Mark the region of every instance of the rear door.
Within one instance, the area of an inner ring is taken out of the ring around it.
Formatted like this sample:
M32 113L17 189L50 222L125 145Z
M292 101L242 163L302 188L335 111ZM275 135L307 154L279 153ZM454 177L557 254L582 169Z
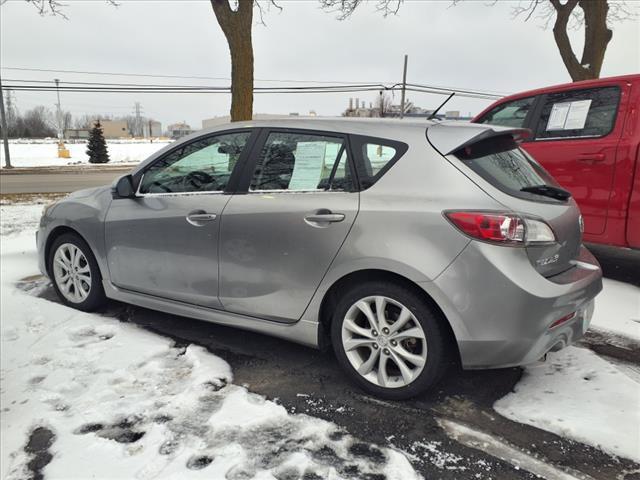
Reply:
M300 318L319 284L345 239L357 215L359 203L359 194L354 186L354 173L346 137L338 134L307 131L274 129L263 132L257 146L252 152L243 177L245 194L234 195L226 206L221 226L220 249L220 298L225 310L290 323Z
M617 147L622 132L623 115L618 115L622 90L627 86L623 84L563 91L541 96L539 106L531 124L534 135L533 139L523 144L524 148L551 173L562 186L571 192L579 206L584 218L585 234L596 237L604 233L606 224L615 171Z

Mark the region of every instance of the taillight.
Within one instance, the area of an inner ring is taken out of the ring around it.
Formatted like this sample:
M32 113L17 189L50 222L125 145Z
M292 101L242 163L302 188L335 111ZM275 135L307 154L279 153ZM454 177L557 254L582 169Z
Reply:
M457 228L470 237L480 240L498 244L515 246L530 243L547 243L555 241L555 235L549 226L543 221L509 213L470 211L449 211L444 214Z

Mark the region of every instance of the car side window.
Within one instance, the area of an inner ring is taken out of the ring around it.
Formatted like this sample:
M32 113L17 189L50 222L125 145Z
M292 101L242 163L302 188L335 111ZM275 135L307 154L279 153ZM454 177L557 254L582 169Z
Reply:
M167 155L151 165L145 172L140 187L140 193L173 193L196 192L215 192L224 190L228 182L232 172L250 136L250 132L240 132L206 137L187 144Z
M605 136L611 132L614 126L620 97L620 91L618 87L605 87L553 93L547 96L535 129L535 140L545 140L569 138L589 138Z
M351 175L346 144L343 138L322 135L290 132L272 132L268 136L257 162L250 186L250 191L271 191L276 190L297 191L352 190Z
M529 98L520 99L504 103L495 107L484 115L477 123L490 124L518 128L523 127L526 118L533 104L536 97L527 97Z

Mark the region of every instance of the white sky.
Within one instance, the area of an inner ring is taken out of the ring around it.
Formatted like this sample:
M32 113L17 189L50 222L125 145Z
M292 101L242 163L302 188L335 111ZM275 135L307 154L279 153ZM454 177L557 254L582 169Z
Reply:
M470 0L451 8L451 1L406 1L398 15L385 18L375 10L375 3L363 4L349 20L338 21L335 14L320 10L316 1L281 0L282 12L272 8L265 18L268 27L254 24L255 78L266 79L398 83L401 79L403 55L409 54L408 82L510 93L571 80L558 54L551 31L542 29L540 20L512 19L511 10L518 2L502 1L490 8L485 1ZM1 6L1 66L73 70L195 76L230 77L230 61L226 41L217 24L208 0L190 1L120 0L118 9L99 0L64 0L67 20L57 17L42 17L23 0L9 0ZM229 113L229 94L128 94L66 93L62 95L63 108L77 114L92 113L130 114L135 101L141 101L145 114L166 124L184 120L199 129L202 119ZM340 115L351 96L374 102L376 92L331 94L255 95L254 113L316 112L322 115ZM628 22L613 24L614 35L606 54L602 77L640 72L640 17ZM3 83L13 79L87 81L227 85L229 80L181 80L25 72L2 69ZM23 111L41 103L53 108L56 93L16 93L18 108ZM455 98L445 108L474 114L490 103L486 101ZM445 98L413 92L408 97L417 105L432 109ZM572 33L576 48L581 54L580 32ZM264 87L275 83L256 82Z

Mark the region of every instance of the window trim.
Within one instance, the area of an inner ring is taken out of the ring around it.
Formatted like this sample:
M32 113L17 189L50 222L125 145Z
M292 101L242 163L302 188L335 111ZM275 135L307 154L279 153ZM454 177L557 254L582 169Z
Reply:
M352 193L358 191L359 181L354 164L353 153L350 142L349 135L341 132L299 128L273 127L262 127L259 135L255 141L244 165L242 173L239 177L238 186L236 194L248 194L255 195L272 194L276 193L280 194L337 193ZM347 161L352 178L352 188L348 190L315 189L299 190L278 189L266 190L250 190L251 181L261 152L266 144L268 138L271 133L290 133L304 135L313 135L338 138L342 140L347 154Z
M359 191L364 191L371 187L380 180L397 161L405 155L409 148L408 144L397 140L361 135L351 135L352 149L358 153L354 158L356 162L356 169L358 173L358 185ZM367 179L365 163L364 152L363 147L367 144L373 144L392 147L396 150L395 155L373 176Z
M169 150L139 171L135 172L134 177L136 184L136 197L180 196L187 195L218 194L231 194L236 193L234 190L238 182L238 178L243 171L246 160L253 148L260 132L260 128L240 128L206 133L182 142L179 141ZM175 152L192 144L209 138L236 133L250 133L247 142L232 172L224 190L207 190L192 192L167 192L145 193L141 192L142 181L148 170L156 164Z
M601 85L583 88L574 88L549 92L539 95L538 99L539 107L536 112L536 115L529 128L532 132L532 137L526 141L533 142L573 141L590 140L603 138L612 134L616 128L622 100L623 91L618 84L610 84L608 85ZM552 137L542 138L537 136L537 126L542 116L542 112L549 96L562 93L571 93L592 90L600 90L607 88L615 88L618 92L618 97L615 114L610 128L608 132L602 135L569 136L567 137Z
M499 103L473 123L495 125L489 122L485 122L484 119L495 110L500 107L503 107L511 103L529 99L533 99L530 107L525 117L521 126L517 127L508 127L511 128L530 128L533 119L537 117L540 100L541 95L531 95L522 97L509 100Z

